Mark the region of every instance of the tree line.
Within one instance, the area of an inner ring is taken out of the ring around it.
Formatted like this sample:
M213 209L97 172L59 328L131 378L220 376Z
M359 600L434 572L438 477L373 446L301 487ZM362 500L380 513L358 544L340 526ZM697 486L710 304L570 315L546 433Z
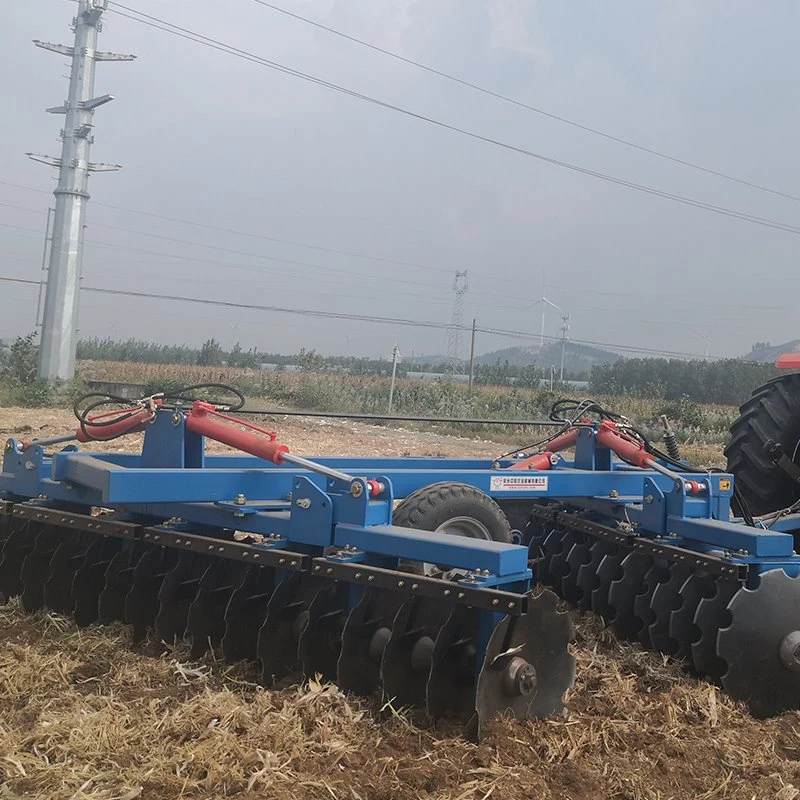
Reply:
M647 358L621 358L614 363L593 366L589 378L590 391L595 394L662 398L668 400L687 399L697 403L739 404L757 387L779 374L773 365L732 359L714 361ZM322 356L314 350L301 349L297 354L262 353L256 348L245 349L238 343L228 351L213 338L204 342L201 348L161 344L136 339L120 340L93 338L79 341L77 357L83 360L123 361L156 364L197 364L205 366L223 365L257 370L263 363L276 364L278 368L291 364L306 372L342 372L352 375L387 375L392 371L389 359L374 359L349 356ZM473 379L479 385L531 388L538 386L543 370L535 364L519 366L498 359L495 364L477 364ZM403 377L410 371L447 373L449 365L445 363L434 364L415 359L402 361L397 368L398 376Z
M754 389L776 376L779 372L773 365L732 359L714 361L643 358L633 359L621 359L615 363L593 367L590 378L590 391L599 394L628 395L643 397L656 397L671 400L686 398L698 403L730 404L735 405L741 404Z

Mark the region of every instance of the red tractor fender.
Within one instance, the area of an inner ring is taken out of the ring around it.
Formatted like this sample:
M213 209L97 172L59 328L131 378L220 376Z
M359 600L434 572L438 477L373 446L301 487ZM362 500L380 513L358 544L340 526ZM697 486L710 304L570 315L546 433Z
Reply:
M780 369L787 369L800 370L800 352L785 354L779 357L776 362L776 367Z

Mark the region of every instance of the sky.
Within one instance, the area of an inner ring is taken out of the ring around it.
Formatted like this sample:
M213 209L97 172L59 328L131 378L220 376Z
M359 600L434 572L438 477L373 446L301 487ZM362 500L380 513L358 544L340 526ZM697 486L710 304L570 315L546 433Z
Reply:
M569 317L571 339L674 352L737 356L759 340L776 344L798 337L798 234L746 222L597 179L202 46L121 16L113 3L105 15L99 49L138 55L136 62L98 64L96 92L117 98L96 111L92 160L124 165L120 172L91 176L82 286L159 294L148 300L82 291L79 335L197 344L210 337L271 353L315 349L320 353L389 357L395 342L404 355L447 352L446 328L339 319L181 303L162 298L169 295L446 325L452 320L454 271L468 270L463 322L478 321L477 352L538 343L542 290ZM794 0L645 3L625 0L275 0L277 5L407 58L570 120L771 189L800 197L800 160L797 155L800 6ZM800 227L800 201L751 188L637 150L481 93L308 25L253 0L123 0L124 5L287 66L483 137L608 175L764 219ZM0 106L9 113L0 129L0 276L40 280L46 216L56 171L27 159L25 152L59 155L60 117L44 113L67 96L67 59L34 47L32 39L71 44L69 24L78 6L69 0L27 0L8 5L0 32L0 54L7 78L0 84ZM36 325L37 286L0 281L0 339L27 333ZM559 337L560 313L549 307L545 333ZM518 332L515 336L487 333L484 328Z

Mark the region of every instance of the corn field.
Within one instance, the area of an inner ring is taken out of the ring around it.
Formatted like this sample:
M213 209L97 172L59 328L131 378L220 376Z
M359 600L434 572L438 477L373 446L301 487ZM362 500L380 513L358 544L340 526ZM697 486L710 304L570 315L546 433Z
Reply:
M248 395L250 407L382 414L387 412L390 379L376 376L355 376L310 372L284 373L225 367L207 367L192 365L152 365L123 362L82 361L78 367L79 377L86 379L144 384L151 390L206 382L229 383ZM465 385L445 381L432 383L398 378L393 399L393 414L500 419L538 420L547 418L553 402L565 394L542 389L495 387L474 387L471 395ZM660 398L636 398L628 396L602 396L593 398L606 407L626 416L654 440L661 436L660 415L667 414L682 443L718 445L727 441L729 427L738 411L734 406L701 405L685 399L668 401ZM487 434L489 426L460 424L456 427L444 425L439 429L466 435ZM492 436L520 438L520 426L492 426Z

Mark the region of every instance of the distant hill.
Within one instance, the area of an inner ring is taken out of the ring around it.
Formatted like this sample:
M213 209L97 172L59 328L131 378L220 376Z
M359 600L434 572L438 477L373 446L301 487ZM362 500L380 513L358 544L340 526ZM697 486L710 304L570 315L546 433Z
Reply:
M774 346L768 343L756 343L749 353L741 357L741 360L751 361L761 363L774 363L780 355L787 353L800 352L800 338L780 345Z
M538 347L514 347L497 350L476 357L476 364L493 365L499 361L503 364L507 359L510 365L522 367L534 364L538 367L547 370L551 367L560 368L561 358L561 343L554 342L547 345L540 351ZM565 347L565 372L574 375L588 373L594 365L613 363L619 360L620 356L610 351L573 343L568 341Z

